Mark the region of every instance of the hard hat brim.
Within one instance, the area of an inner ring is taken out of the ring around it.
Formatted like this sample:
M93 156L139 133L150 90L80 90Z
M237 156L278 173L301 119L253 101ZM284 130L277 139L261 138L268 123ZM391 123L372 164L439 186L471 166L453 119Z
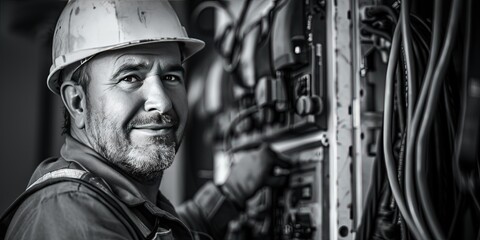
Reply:
M138 46L142 45L151 44L170 42L175 42L179 43L182 53L182 58L183 62L185 61L198 52L205 46L204 42L200 40L192 38L165 38L163 39L158 39L144 40L124 43L112 46L102 47L98 48L88 49L81 51L75 52L74 54L64 55L57 57L52 64L49 76L47 78L47 85L50 90L55 94L60 95L60 89L59 74L62 69L69 65L82 60L90 58L98 54L103 52Z

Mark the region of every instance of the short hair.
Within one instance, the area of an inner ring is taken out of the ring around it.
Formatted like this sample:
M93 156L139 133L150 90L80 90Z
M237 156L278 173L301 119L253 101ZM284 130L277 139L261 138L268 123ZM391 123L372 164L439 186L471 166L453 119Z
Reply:
M90 78L88 70L88 62L79 67L72 75L71 79L70 80L78 84L82 87L84 91L86 96L87 96L87 88L90 81ZM71 117L69 112L65 106L64 107L64 122L62 128L62 135L69 134L70 134L71 124ZM61 78L60 76L61 81L60 86L66 79L68 70L65 70L61 72Z

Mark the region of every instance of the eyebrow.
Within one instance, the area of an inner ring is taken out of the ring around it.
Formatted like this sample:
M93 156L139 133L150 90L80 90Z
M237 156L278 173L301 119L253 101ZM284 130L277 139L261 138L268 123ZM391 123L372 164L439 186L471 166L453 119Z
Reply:
M149 64L142 62L139 63L135 61L127 61L123 63L120 66L115 69L115 73L113 74L112 79L119 77L123 72L128 71L138 71L144 69L150 68ZM183 66L179 64L171 64L173 65L162 66L164 72L181 72L183 75L185 72L185 70Z
M127 62L123 63L118 67L115 68L112 78L116 78L122 73L126 71L137 71L139 70L148 68L148 65L144 63L138 63Z
M183 74L185 73L185 69L182 65L178 65L176 64L174 65L169 65L165 67L165 71L168 72L181 72Z

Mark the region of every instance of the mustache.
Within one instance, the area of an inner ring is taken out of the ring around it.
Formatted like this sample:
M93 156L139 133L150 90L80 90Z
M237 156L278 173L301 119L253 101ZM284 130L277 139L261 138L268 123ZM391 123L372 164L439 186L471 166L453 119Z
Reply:
M153 124L163 125L164 124L172 125L176 127L178 125L179 121L177 116L173 114L166 114L154 113L156 114L145 116L139 116L135 118L130 121L127 127L128 130L130 130L136 126L142 125Z

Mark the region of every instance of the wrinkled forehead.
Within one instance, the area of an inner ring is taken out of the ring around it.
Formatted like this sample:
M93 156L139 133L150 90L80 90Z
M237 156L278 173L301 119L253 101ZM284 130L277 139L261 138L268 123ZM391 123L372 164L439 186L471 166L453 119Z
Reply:
M161 43L157 44L143 45L138 46L115 51L112 52L112 55L115 59L115 64L121 63L127 61L145 61L149 62L158 60L171 63L172 64L181 64L182 61L181 56L180 48L177 43Z
M116 68L125 65L133 65L145 68L150 68L154 65L158 65L162 68L169 68L172 66L176 66L181 67L182 63L180 48L177 43L157 43L159 44L142 45L134 47L116 50L103 53L95 57L92 65L97 65L94 63L103 63L99 65L105 66L106 65Z

